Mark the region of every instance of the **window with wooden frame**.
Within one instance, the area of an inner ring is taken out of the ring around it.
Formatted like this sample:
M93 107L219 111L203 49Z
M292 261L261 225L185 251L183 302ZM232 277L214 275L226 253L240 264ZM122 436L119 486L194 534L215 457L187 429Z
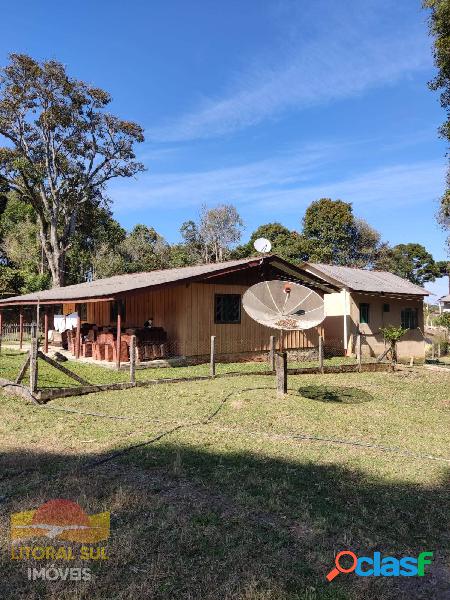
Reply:
M369 303L360 303L359 306L359 320L360 324L368 324L369 322L369 317L370 307Z
M418 326L418 308L408 308L401 309L401 327L408 329L416 329Z
M110 321L111 323L115 323L117 321L117 317L120 310L120 313L122 321L125 321L126 317L126 313L125 302L124 300L117 300L119 301L115 301L111 302L110 307Z
M383 312L385 313L390 312L390 304L388 303L384 303L383 306Z
M238 294L215 294L214 301L214 320L215 324L239 324L241 321L241 296Z

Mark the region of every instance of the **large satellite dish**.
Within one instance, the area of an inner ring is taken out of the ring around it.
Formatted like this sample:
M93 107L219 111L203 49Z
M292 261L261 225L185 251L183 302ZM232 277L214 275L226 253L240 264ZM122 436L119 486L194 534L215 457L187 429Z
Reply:
M317 326L325 319L323 299L314 291L302 285L296 283L277 280L261 282L249 288L243 296L243 306L247 314L254 320L261 324L271 328L283 330L304 330Z
M255 240L254 244L254 248L255 248L257 252L263 253L267 253L271 251L272 246L270 241L265 238L259 238Z

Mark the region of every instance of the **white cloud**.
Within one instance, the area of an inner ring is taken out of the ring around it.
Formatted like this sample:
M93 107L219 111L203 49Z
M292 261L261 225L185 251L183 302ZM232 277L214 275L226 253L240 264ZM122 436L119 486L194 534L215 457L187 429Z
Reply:
M205 99L200 107L159 128L147 131L148 138L154 141L178 141L219 136L253 125L289 110L296 110L356 95L375 87L391 84L421 68L429 66L431 62L429 47L425 33L425 27L402 30L402 23L396 28L381 27L378 21L383 16L367 10L366 2L354 4L354 11L349 4L345 13L325 14L314 32L307 36L298 34L295 42L289 41L289 49L284 49L283 55L274 66L267 66L267 57L261 57L260 62L237 76L235 85L220 97Z
M269 215L271 220L280 219L284 216L298 215L315 199L322 197L340 198L354 203L355 207L371 205L385 211L392 207L411 205L437 200L441 192L445 175L445 159L385 166L346 176L326 176L326 172L336 167L336 146L330 144L305 148L292 154L231 167L187 173L145 174L134 184L113 188L111 192L117 214L168 207L174 210L183 207L198 207L205 203L210 205L225 202L235 203L242 211L256 210ZM345 145L339 145L340 158L345 150ZM434 210L430 204L428 210Z

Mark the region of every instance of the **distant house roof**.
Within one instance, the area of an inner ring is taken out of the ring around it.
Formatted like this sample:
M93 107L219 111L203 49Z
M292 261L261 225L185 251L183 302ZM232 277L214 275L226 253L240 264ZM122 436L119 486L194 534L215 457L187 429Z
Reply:
M440 302L450 302L450 294L447 295L440 298L439 299Z
M263 264L268 264L285 272L287 276L296 277L321 289L327 293L337 289L336 285L329 282L320 275L308 274L304 268L298 267L274 255L265 255L218 263L212 263L193 266L119 275L99 280L12 297L0 300L0 306L11 305L21 305L43 303L63 303L102 300L111 300L124 293L149 288L156 288L190 281L203 280Z
M428 291L396 275L386 271L374 271L358 268L339 266L317 263L306 263L302 266L309 272L327 277L352 291L356 291L386 294L396 294L425 296L430 295Z

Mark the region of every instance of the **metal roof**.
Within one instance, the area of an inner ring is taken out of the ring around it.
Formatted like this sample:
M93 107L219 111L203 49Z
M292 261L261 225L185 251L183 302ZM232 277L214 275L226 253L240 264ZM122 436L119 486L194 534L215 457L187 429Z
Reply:
M303 266L306 270L314 274L320 274L326 277L329 277L350 290L355 291L368 292L384 294L396 294L426 296L430 294L427 290L404 279L392 273L385 271L374 271L358 268L331 265L318 263L305 263Z
M450 302L450 294L447 295L440 298L439 299L440 302Z
M89 282L32 293L20 296L11 297L0 300L0 305L17 305L35 304L39 301L43 303L58 303L80 301L111 300L123 293L146 288L152 288L196 280L201 280L240 270L241 269L256 266L262 263L270 264L290 274L294 274L306 281L325 291L333 291L336 287L327 283L320 275L309 275L305 270L285 261L274 255L265 255L217 263L212 263L193 266L119 275Z

